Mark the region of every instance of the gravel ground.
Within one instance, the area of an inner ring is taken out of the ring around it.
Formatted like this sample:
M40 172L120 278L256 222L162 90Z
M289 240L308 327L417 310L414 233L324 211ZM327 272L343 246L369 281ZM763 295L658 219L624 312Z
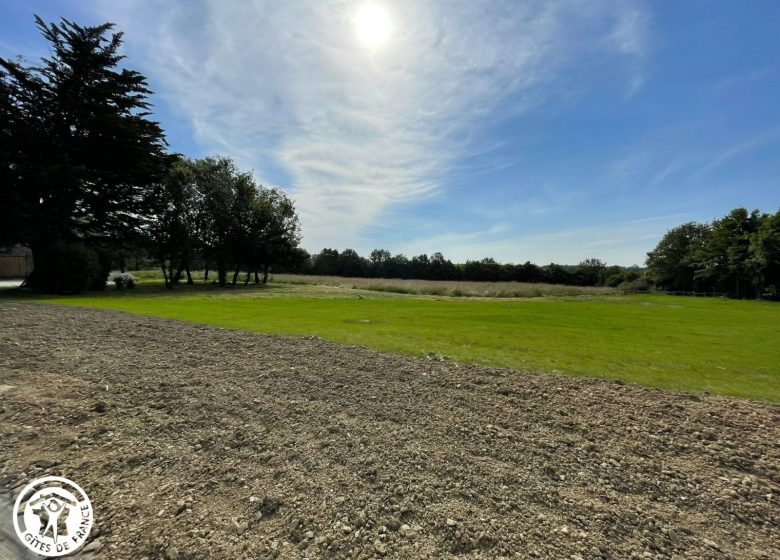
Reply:
M780 407L764 403L677 394L596 380L578 379L395 356L310 338L296 339L260 335L114 313L3 301L0 309L0 482L15 493L32 478L49 474L70 477L87 491L95 508L96 527L81 557L118 559L271 558L530 558L559 559L702 558L779 558L780 549Z

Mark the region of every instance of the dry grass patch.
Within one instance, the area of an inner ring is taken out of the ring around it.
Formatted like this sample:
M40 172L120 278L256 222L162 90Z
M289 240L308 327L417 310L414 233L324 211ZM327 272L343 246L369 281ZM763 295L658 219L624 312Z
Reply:
M465 297L480 297L519 298L553 296L608 295L621 293L618 289L605 287L586 287L541 283L501 282L446 281L410 279L351 278L332 276L318 276L279 274L271 276L271 282L287 284L312 284L416 295L431 295Z

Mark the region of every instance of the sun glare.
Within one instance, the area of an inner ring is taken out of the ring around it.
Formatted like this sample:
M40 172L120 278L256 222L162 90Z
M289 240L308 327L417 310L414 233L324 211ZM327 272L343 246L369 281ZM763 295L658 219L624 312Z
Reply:
M356 33L360 43L367 47L372 48L380 47L386 43L389 37L391 30L391 21L385 9L380 5L373 3L366 3L358 10L354 21Z

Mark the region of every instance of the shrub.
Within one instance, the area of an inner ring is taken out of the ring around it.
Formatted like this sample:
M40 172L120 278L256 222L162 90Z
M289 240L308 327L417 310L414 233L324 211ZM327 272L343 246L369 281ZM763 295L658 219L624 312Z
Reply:
M33 254L35 268L27 282L27 286L41 291L68 294L80 293L87 289L105 287L106 277L101 268L97 253L82 243L71 243L59 242Z
M644 277L640 277L633 280L624 282L618 286L622 289L632 293L646 293L652 291L653 287L648 280Z
M131 289L134 287L137 280L136 277L129 273L113 273L109 275L108 280L113 281L116 286L117 290L121 290L125 288Z

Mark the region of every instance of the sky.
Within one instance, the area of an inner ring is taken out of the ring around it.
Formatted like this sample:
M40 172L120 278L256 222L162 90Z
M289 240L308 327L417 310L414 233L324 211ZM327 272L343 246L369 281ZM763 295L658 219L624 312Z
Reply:
M634 0L567 1L436 0L212 0L38 1L0 0L0 57L23 55L30 63L49 53L33 22L34 13L52 22L62 16L86 26L111 21L125 34L126 65L145 74L153 91L154 115L166 132L170 149L192 157L218 154L232 157L266 186L281 186L296 200L306 250L353 248L365 256L376 247L409 256L439 251L455 262L491 257L501 262L576 263L591 256L617 265L640 265L667 229L689 221L710 221L739 206L775 213L780 207L780 5L776 0L649 2Z

